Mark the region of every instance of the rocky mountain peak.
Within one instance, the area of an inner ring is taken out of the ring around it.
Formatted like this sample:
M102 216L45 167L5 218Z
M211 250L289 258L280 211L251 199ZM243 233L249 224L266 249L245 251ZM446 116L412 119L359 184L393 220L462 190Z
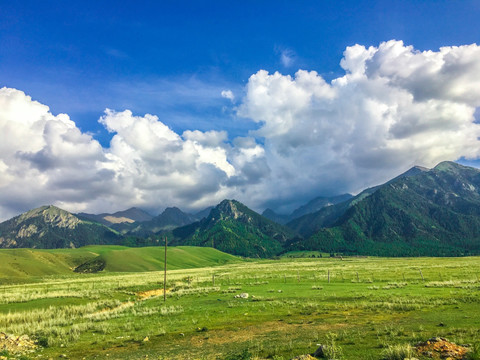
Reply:
M235 200L228 200L226 199L221 202L217 207L217 209L220 213L222 218L230 218L237 219L245 215L244 212L239 209L239 204L241 207L241 203Z
M55 227L73 229L82 221L70 213L55 206L51 205L47 205L29 211L16 218L17 225L30 219L38 218L42 219L45 223Z

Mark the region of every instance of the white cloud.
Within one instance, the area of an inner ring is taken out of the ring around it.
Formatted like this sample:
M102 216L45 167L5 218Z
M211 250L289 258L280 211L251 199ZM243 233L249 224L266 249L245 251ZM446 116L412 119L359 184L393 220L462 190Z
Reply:
M66 114L62 114L55 116L51 114L48 107L33 100L22 92L14 89L2 88L0 92L0 161L0 219L29 208L58 200L81 204L90 195L94 197L108 187L104 179L108 179L108 175L102 168L102 164L107 160L99 143L79 130Z
M377 47L352 46L346 49L341 64L346 71L346 76L335 79L329 85L315 72L298 71L294 78L276 73L270 74L262 70L251 76L243 103L239 108L239 114L260 123L260 127L255 134L264 138L266 159L271 170L261 197L267 203L277 195L292 199L300 192L308 194L350 191L357 191L367 186L384 181L414 165L432 166L443 160L454 160L464 156L474 158L480 156L480 126L474 122L475 107L480 105L480 48L476 45L442 48L437 52L419 52L399 41L389 41Z
M289 67L293 66L295 62L295 56L296 56L294 51L290 49L282 49L280 52L280 60L283 66L288 68Z
M0 220L45 203L55 203L71 211L114 211L137 205L151 210L172 205L188 208L198 208L214 204L227 197L236 198L259 210L268 205L297 205L318 195L360 190L366 187L383 182L416 164L430 167L441 161L480 157L480 125L475 123L474 114L480 103L480 46L443 47L438 51L419 51L398 41L388 41L376 47L353 46L346 49L341 64L346 74L327 83L317 72L300 70L293 76L261 70L251 76L237 110L237 116L255 121L258 129L231 140L226 131L202 131L191 129L177 134L155 115L136 116L129 110L119 112L107 109L99 122L113 135L109 148L104 148L89 135L81 132L66 114L53 115L48 107L33 100L19 90L3 88L0 92ZM233 92L224 89L220 95L234 101Z
M0 131L2 135L0 163L0 218L4 219L17 213L43 204L54 203L72 211L90 211L99 212L138 206L153 209L171 205L177 205L185 208L207 206L230 195L224 185L228 177L235 175L235 168L226 160L231 147L226 143L227 132L215 132L185 131L183 135L178 135L153 115L135 116L129 110L118 112L107 109L99 121L106 129L114 134L109 147L105 149L89 135L82 133L65 114L55 116L51 114L48 107L33 100L19 90L3 88L0 92Z
M224 98L228 99L233 102L235 99L235 97L232 91L230 90L222 90L221 92L221 96Z

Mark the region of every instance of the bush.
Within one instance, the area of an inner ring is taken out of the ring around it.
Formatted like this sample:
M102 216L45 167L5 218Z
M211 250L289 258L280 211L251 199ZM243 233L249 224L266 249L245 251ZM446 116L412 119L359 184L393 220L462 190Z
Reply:
M37 343L40 347L41 346L45 348L49 346L48 339L48 337L44 336L40 336L39 338L38 336Z
M383 359L386 360L402 360L412 358L414 355L414 349L408 344L398 344L396 345L388 345L388 346L383 352Z

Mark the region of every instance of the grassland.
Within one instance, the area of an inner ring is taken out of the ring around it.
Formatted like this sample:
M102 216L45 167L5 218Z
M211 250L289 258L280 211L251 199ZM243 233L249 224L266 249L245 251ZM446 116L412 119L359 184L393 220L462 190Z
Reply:
M105 272L130 272L163 270L164 264L164 249L160 247L131 248L123 246L109 245L111 246L88 246L77 249L0 249L0 284L21 282L25 281L29 282L35 279L42 279L47 276L71 275L73 269L86 262L99 258L106 262ZM237 257L210 248L188 247L171 247L168 251L168 269L180 269L212 266L240 261Z
M146 266L129 268L130 272L116 272L116 266L96 274L61 273L42 277L23 277L21 284L4 283L0 288L0 331L19 335L26 334L37 339L43 346L28 358L55 358L63 354L72 359L286 359L312 352L321 344L335 345L338 350L336 358L353 359L382 359L391 347L411 345L434 336L446 337L455 342L476 344L480 337L480 257L459 258L284 258L276 260L236 261L226 265L168 270L167 301L163 303L163 274ZM115 257L115 250L122 253L117 263L138 261L128 253L129 249L118 248L114 250L106 249L103 255ZM249 293L248 299L234 297L241 293ZM155 263L144 249L147 263ZM187 260L190 248L181 257ZM222 259L214 263L232 260Z

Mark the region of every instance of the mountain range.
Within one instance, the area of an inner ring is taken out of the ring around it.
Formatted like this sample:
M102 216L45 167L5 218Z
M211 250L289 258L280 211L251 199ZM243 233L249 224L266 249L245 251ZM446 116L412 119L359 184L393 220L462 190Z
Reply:
M432 169L415 168L381 186L366 190L348 202L335 205L294 221L288 225L304 234L304 239L291 241L287 248L292 249L304 249L355 254L389 256L448 256L480 253L480 170L450 162L442 162Z
M106 213L99 214L79 213L75 215L81 218L88 219L96 221L108 226L115 224L141 222L149 221L154 217L146 212L136 207L132 207L132 208L122 211L117 212L112 214Z
M232 254L250 257L269 257L292 250L317 250L333 253L389 256L436 256L480 254L480 170L450 162L442 162L432 169L414 167L384 184L367 189L355 196L348 194L331 197L317 197L288 215L280 215L269 209L265 210L262 216L238 201L226 199L216 206L195 214L188 214L175 207L168 208L156 217L136 208L111 214L96 215L84 213L74 215L53 206L46 206L32 210L0 224L0 247L33 247L42 248L75 247L91 244L126 244L130 245L163 244L162 238L167 235L171 245L209 246Z
M149 236L161 232L163 233L178 227L190 224L203 218L203 211L199 213L195 214L186 213L176 207L168 207L160 214L149 221L131 225L128 231L128 235L143 236Z

